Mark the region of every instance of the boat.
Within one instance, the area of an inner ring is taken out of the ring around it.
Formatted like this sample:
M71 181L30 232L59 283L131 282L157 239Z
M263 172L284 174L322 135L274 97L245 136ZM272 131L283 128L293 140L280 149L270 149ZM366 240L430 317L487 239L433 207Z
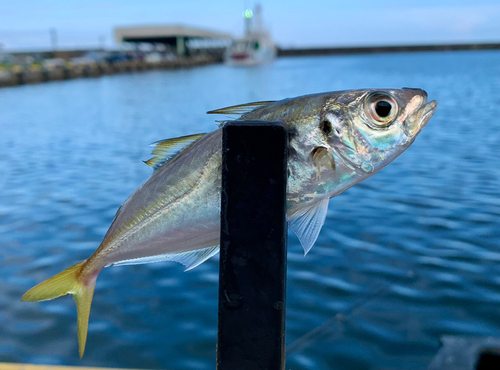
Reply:
M245 10L243 14L245 21L245 35L243 38L233 39L227 48L224 54L224 61L227 65L236 66L252 66L270 63L277 57L277 49L268 32L262 25L262 8L257 4L254 12L250 9Z

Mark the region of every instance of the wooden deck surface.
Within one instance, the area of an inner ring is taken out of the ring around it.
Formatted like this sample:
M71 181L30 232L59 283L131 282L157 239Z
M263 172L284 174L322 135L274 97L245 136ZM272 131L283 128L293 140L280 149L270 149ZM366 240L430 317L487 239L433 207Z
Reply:
M104 370L102 369L111 370L120 370L122 369L112 368L87 367L73 366L67 366L45 365L26 364L16 363L0 363L0 370ZM131 369L126 369L129 370Z

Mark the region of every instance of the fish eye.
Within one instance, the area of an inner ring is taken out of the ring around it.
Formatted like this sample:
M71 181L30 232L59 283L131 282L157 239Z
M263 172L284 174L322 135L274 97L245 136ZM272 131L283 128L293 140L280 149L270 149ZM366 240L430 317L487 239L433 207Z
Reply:
M333 130L333 128L331 122L326 119L325 119L323 120L322 120L319 126L320 130L327 136L329 136L332 134Z
M393 98L387 93L378 92L372 94L368 96L366 104L366 110L367 116L374 125L378 127L386 127L390 125L395 119L397 115L398 111L398 105L394 98Z
M375 105L375 110L378 115L379 116L383 118L388 117L390 114L392 107L392 105L388 102L383 100L378 102Z

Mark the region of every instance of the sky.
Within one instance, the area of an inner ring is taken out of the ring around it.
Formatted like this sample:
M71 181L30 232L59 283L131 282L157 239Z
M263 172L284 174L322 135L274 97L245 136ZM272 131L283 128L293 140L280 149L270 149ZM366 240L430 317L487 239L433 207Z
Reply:
M500 42L500 0L418 0L387 0L383 1L355 0L263 0L259 1L237 0L104 0L100 1L48 0L0 0L0 45L5 50L51 49L50 28L56 28L59 49L94 47L101 46L116 47L113 31L116 26L177 24L207 28L236 35L243 34L243 10L258 3L262 4L264 23L270 30L274 40L280 47L311 47L443 43L474 42Z

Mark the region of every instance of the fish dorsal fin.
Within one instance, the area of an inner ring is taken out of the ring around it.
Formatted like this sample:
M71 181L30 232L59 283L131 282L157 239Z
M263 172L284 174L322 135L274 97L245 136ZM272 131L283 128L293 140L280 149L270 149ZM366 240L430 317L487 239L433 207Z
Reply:
M117 262L113 264L114 266L129 265L142 264L156 262L169 261L173 261L182 264L186 267L185 271L191 270L207 260L219 252L219 245L214 246L198 250L178 253L171 253L160 255L150 256L139 258L121 261Z
M150 145L154 147L152 154L155 157L143 162L155 170L160 167L190 145L206 134L196 134L194 135L190 135L177 138L168 139L155 142Z
M276 102L274 101L263 101L259 102L256 102L239 105L232 106L219 109L206 112L209 114L229 114L233 115L235 114L242 115L253 111L259 108L267 106Z
M314 244L318 237L322 227L325 221L329 202L329 198L326 197L315 203L298 211L290 217L288 219L289 226L294 231L302 245L304 250L304 256L308 253Z

